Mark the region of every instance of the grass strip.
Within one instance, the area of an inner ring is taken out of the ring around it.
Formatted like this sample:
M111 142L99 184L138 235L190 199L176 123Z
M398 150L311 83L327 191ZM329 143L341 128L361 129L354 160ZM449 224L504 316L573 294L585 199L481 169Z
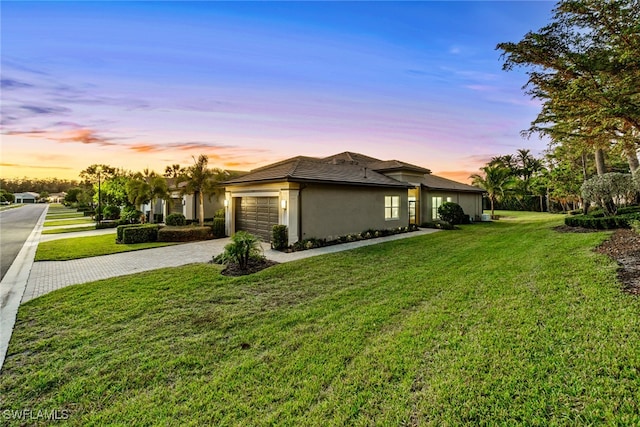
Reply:
M53 234L70 233L82 231L87 231L96 230L95 225L92 225L88 226L81 226L69 228L61 228L47 229L43 229L42 233L40 234ZM113 230L115 234L115 227Z
M55 220L45 221L43 225L44 227L59 226L71 225L82 224L86 224L95 223L95 221L90 218L83 217L81 218L75 219Z
M104 234L106 235L91 236L56 240L45 242L41 242L38 246L35 257L35 261L60 261L85 258L144 249L167 246L176 243L154 242L134 244L116 244L114 234Z
M436 233L278 265L251 276L230 278L219 275L219 266L202 264L148 272L65 288L21 305L0 382L4 409L66 410L69 425L281 425L330 426L357 425L640 425L640 299L620 292L615 262L591 250L610 234L605 232L576 234L554 232L551 227L563 223L560 216L508 213L513 219L463 226L461 230Z

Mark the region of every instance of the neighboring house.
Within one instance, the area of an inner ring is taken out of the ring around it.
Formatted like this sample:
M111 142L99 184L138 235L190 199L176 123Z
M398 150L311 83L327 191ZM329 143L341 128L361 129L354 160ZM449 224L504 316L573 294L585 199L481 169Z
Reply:
M62 203L67 193L65 192L61 192L57 193L53 193L48 196L47 201L50 203Z
M14 203L36 203L40 196L38 193L32 192L23 192L21 193L14 193Z
M169 197L167 200L157 199L154 203L154 211L155 217L164 221L168 215L175 213L179 213L184 215L186 219L195 222L199 221L199 192L188 194L182 194L182 190L186 185L185 181L176 185L176 180L172 178L167 178L167 182L169 189ZM220 187L219 191L213 194L204 196L204 216L205 220L212 219L217 211L223 208L225 196L223 187ZM223 174L228 178L239 176L248 172L240 171L224 170ZM140 210L149 218L150 212L150 203L140 206Z
M288 227L289 243L310 238L333 238L370 229L390 229L430 221L437 217L437 209L443 202L450 201L460 204L467 215L478 220L482 212L482 189L432 175L428 169L396 160L384 161L356 153L345 152L330 157L318 158L299 156L256 169L245 175L226 181L224 202L227 232L230 235L239 230L245 230L270 241L272 225L283 224Z

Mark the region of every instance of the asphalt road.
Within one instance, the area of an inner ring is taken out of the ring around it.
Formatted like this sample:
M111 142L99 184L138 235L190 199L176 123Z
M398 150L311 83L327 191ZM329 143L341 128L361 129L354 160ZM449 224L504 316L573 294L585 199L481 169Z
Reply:
M35 226L39 218L47 205L43 204L27 205L18 208L8 209L0 212L0 280L3 278Z

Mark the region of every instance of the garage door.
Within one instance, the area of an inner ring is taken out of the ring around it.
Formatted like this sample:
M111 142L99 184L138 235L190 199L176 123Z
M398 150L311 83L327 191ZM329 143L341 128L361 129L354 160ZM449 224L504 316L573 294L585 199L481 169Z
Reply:
M237 203L236 208L236 231L242 230L258 236L263 240L267 242L271 240L272 226L278 224L279 211L278 206L278 197L241 197Z

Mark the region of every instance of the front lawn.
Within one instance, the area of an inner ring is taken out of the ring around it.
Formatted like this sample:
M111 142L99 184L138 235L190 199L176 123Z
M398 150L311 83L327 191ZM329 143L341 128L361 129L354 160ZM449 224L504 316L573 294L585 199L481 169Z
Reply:
M158 247L167 246L175 243L158 242L154 242L134 244L115 244L115 233L109 234L56 240L39 243L35 257L35 261L59 261L84 258Z
M436 233L278 265L251 276L230 278L219 275L219 266L202 264L149 272L65 288L22 305L0 380L0 406L4 409L65 410L72 425L289 425L293 426L378 425L640 425L640 300L620 291L614 262L592 251L609 233L559 234L550 228L562 223L562 217L540 214L521 214L492 223L463 226L461 230Z

